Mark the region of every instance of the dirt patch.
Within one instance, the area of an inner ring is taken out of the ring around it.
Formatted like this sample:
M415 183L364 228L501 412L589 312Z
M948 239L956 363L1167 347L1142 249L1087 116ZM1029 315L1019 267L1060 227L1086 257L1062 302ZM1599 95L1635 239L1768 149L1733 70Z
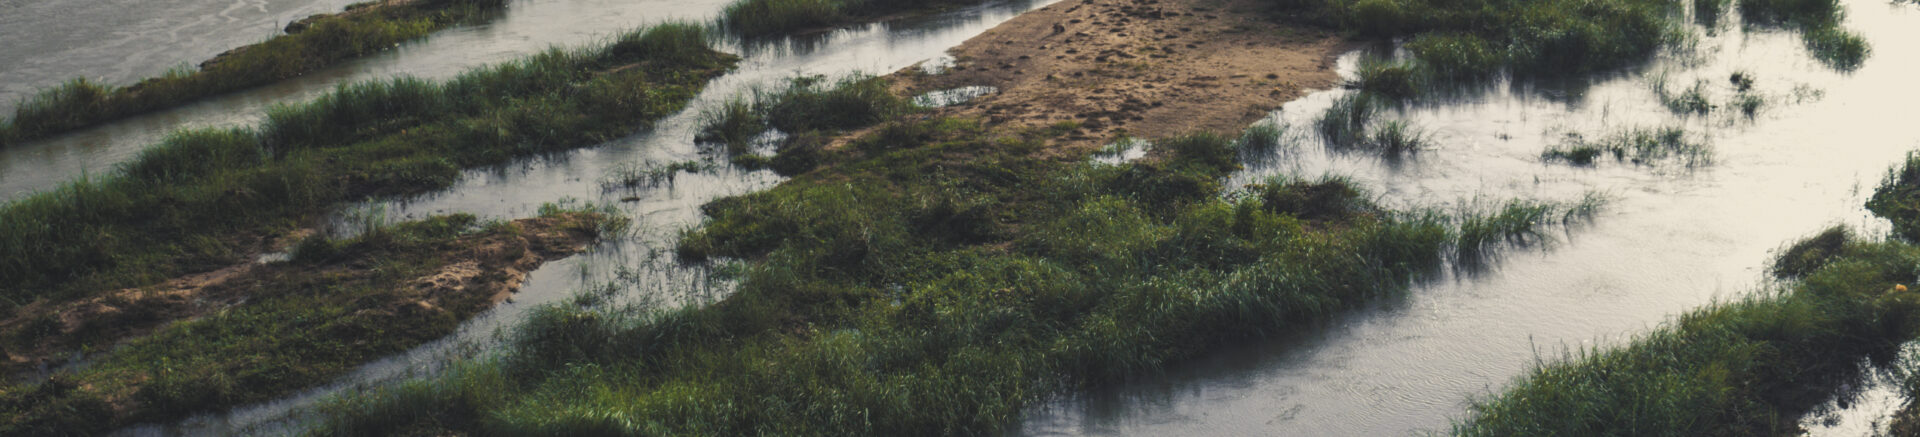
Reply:
M93 350L149 334L169 324L245 304L252 298L271 291L295 277L341 279L375 275L376 264L363 259L321 264L283 263L262 264L250 257L247 261L210 272L178 277L153 286L112 291L89 299L59 303L39 302L17 309L12 317L0 320L0 354L5 360L0 366L10 373L39 370L60 365L82 350ZM546 261L578 252L596 237L581 224L586 219L575 213L513 221L511 227L518 232L483 231L462 236L442 246L445 264L433 273L408 282L405 289L394 291L397 303L373 310L398 313L454 311L458 314L472 314L504 300L517 290L528 274Z
M893 74L900 92L913 94L976 85L996 87L1000 91L938 112L944 115L975 117L1003 127L1046 127L1070 121L1081 126L1060 143L1075 154L1102 145L1122 134L1150 138L1201 130L1233 133L1308 90L1335 87L1334 58L1352 44L1324 31L1278 25L1251 0L1067 0L1016 17L950 50L956 64L945 73L929 74L912 67Z

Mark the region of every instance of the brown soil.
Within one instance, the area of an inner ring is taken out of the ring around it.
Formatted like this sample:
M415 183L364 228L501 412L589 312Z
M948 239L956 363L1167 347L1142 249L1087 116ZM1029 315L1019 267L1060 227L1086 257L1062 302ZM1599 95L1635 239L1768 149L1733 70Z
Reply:
M973 117L1006 127L1044 127L1064 122L1078 122L1081 128L1061 143L1073 157L1124 134L1148 139L1195 131L1235 132L1308 90L1335 87L1338 77L1332 68L1334 58L1350 44L1326 32L1279 25L1252 0L1066 0L1019 16L951 50L957 64L944 74L926 74L913 67L894 74L899 91L913 93L978 85L997 87L999 92L941 111L942 115Z
M0 348L0 368L12 373L59 364L87 345L114 344L151 333L170 323L189 319L246 303L250 298L275 287L297 274L315 274L342 280L376 274L368 271L373 264L357 260L321 265L290 263L262 264L253 261L257 256L219 270L179 277L154 286L113 291L85 300L56 303L42 301L17 309L10 318L0 319L0 332L7 347ZM513 221L519 232L481 232L456 239L442 256L447 263L436 272L410 281L408 289L394 290L400 304L376 310L399 313L438 312L452 308L456 314L472 314L508 298L531 271L547 261L581 251L594 237L579 224L584 220L578 213Z

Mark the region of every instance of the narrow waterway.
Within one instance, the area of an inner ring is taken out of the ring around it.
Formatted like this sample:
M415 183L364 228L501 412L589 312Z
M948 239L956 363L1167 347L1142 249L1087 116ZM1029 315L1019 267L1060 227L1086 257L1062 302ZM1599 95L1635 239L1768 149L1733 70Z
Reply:
M1847 25L1874 43L1872 57L1852 74L1834 71L1808 58L1797 35L1724 26L1699 39L1697 52L1664 57L1643 68L1565 86L1503 86L1462 98L1390 112L1385 118L1404 120L1429 132L1433 147L1401 161L1328 150L1313 133L1312 122L1343 90L1323 91L1287 105L1273 116L1303 143L1298 149L1235 178L1241 184L1277 175L1352 177L1392 206L1449 209L1513 198L1573 200L1592 190L1611 199L1592 225L1575 226L1551 246L1514 251L1485 273L1449 277L1416 287L1406 297L1338 318L1315 332L1251 343L1135 383L1050 403L1019 428L1025 435L1409 435L1447 430L1474 398L1494 394L1531 366L1599 347L1619 345L1685 311L1744 295L1765 285L1764 268L1777 248L1836 223L1878 233L1886 228L1861 207L1887 169L1920 144L1909 106L1920 90L1911 73L1920 67L1920 14L1910 5L1873 0L1849 0ZM1680 126L1713 144L1712 163L1689 168L1677 161L1648 167L1602 159L1592 168L1542 162L1541 152L1572 132L1592 139L1634 127ZM1844 403L1848 411L1822 413L1804 424L1818 435L1864 435L1900 401L1883 383ZM1705 80L1708 100L1722 107L1706 116L1676 116L1661 103L1651 84L1663 79L1677 89ZM1730 75L1745 71L1768 101L1752 120L1725 106L1734 93ZM1352 74L1357 54L1342 59L1343 72Z

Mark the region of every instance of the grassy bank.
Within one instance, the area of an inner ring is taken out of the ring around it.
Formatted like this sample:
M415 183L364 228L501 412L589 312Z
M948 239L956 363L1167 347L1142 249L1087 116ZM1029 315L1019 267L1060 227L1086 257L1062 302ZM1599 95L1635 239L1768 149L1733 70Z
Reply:
M911 12L926 12L943 8L978 4L981 0L945 0L923 1L888 0L740 0L726 6L718 22L724 28L738 35L750 38L763 38L816 30L825 30L832 27L873 20L887 15Z
M63 313L79 325L42 332L12 330L2 333L8 348L48 348L86 344L124 344L96 355L88 365L36 384L0 386L0 435L92 435L135 421L173 422L191 414L273 399L326 381L362 363L446 336L462 321L491 306L495 294L510 290L509 275L524 274L547 258L564 256L604 232L619 230L625 219L592 209L547 207L537 219L481 224L466 214L377 227L347 241L312 236L300 245L292 261L260 266L182 297L155 292L122 294ZM167 315L200 312L202 316L173 323Z
M330 206L367 197L423 192L453 184L462 169L504 163L510 159L592 145L650 127L652 121L679 110L712 78L731 68L735 57L709 50L703 29L694 25L670 24L625 34L599 47L576 50L555 49L518 61L475 70L441 83L407 78L346 85L312 102L274 108L259 127L177 132L108 175L88 178L0 206L0 278L0 299L17 306L40 299L63 300L87 296L105 289L136 286L232 264L266 240L309 221Z
M1586 351L1534 369L1502 393L1476 403L1469 418L1453 430L1457 435L1779 435L1797 433L1799 418L1859 372L1863 358L1886 361L1920 333L1920 296L1909 287L1919 280L1913 266L1920 262L1920 247L1909 240L1862 241L1841 227L1818 233L1785 249L1769 271L1790 282L1749 297L1690 312L1620 348ZM1911 232L1902 215L1912 210L1912 199L1900 196L1915 191L1919 182L1905 175L1920 171L1920 161L1911 158L1879 187L1871 205L1877 214L1894 220L1899 233ZM1897 419L1895 429L1913 430L1912 419Z
M123 87L95 83L84 78L75 79L22 101L11 118L0 122L0 148L151 111L182 105L202 98L288 79L366 54L388 49L401 42L418 39L446 27L492 18L506 8L507 0L415 0L403 2L374 2L351 5L343 13L315 16L289 24L286 34L224 53L194 69L179 69Z
M1463 223L1475 223L1476 255L1555 220L1559 206L1520 205L1471 219L1383 209L1345 180L1285 180L1232 190L1218 182L1238 167L1236 141L1206 133L1159 139L1146 159L1119 165L1088 163L1083 156L1053 156L1053 130L1000 131L967 119L892 120L843 147L819 149L821 166L767 191L719 200L702 208L712 220L684 236L678 249L685 260L724 257L747 260L739 291L710 306L662 310L596 306L592 299L544 308L521 327L502 355L431 379L342 399L330 406L324 434L624 435L629 434L923 435L996 433L1020 415L1022 407L1045 396L1146 373L1233 341L1295 330L1371 300L1394 295L1456 256Z

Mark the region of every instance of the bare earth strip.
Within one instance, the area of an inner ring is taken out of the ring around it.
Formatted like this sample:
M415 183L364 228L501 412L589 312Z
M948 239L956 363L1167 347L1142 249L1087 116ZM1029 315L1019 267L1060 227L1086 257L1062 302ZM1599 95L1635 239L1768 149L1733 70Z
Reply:
M942 115L976 117L1006 128L1043 127L1072 120L1082 127L1064 143L1073 153L1096 147L1122 133L1136 137L1162 137L1195 130L1235 132L1308 90L1335 87L1339 79L1332 67L1335 56L1351 46L1345 39L1321 31L1278 25L1254 2L1246 0L1068 0L1023 14L951 50L956 63L947 73L927 74L914 67L893 74L902 92L916 93L969 86L994 86L999 92L944 110Z

